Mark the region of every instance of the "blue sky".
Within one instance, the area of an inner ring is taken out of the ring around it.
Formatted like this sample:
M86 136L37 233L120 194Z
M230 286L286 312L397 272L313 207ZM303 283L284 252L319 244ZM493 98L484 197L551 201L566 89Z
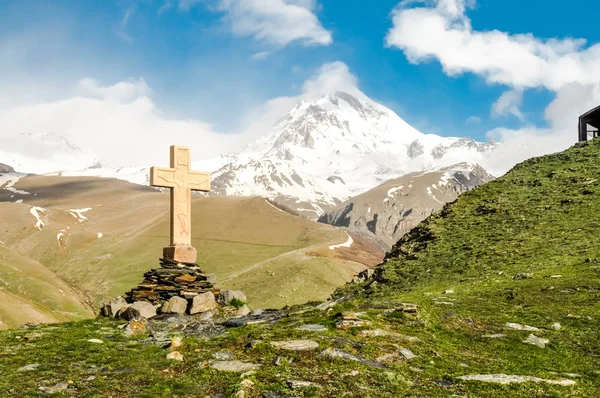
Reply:
M69 97L80 79L90 78L107 87L118 82L142 78L152 91L152 102L164 117L210 123L215 131L235 133L244 129L248 113L273 98L300 95L304 83L324 64L341 60L358 80L359 88L369 96L390 107L408 122L424 132L487 140L488 132L495 129L547 129L553 126L543 112L568 83L595 84L597 76L590 72L585 75L574 73L557 82L550 77L556 69L541 70L539 79L532 75L520 76L511 61L507 67L496 57L477 70L477 56L468 60L455 59L460 48L448 54L421 41L428 34L408 25L435 14L469 31L468 35L495 30L509 38L517 34L531 34L530 38L537 43L548 43L546 39L586 39L567 52L578 56L600 41L600 30L592 23L581 23L582 15L600 15L600 3L592 0L579 0L567 4L544 0L441 0L400 2L396 0L266 0L263 4L293 5L305 8L304 20L313 23L302 36L276 43L277 31L260 36L251 24L264 17L248 16L243 3L257 0L14 0L3 0L0 5L0 81L14 96L3 101L10 104L58 100ZM494 104L502 94L512 90L518 94L514 98L492 116ZM404 31L392 44L387 38L395 28L405 28L416 34L412 37ZM495 82L489 77L496 70L507 70L506 75ZM592 64L598 62L600 51L587 51ZM558 57L543 57L549 65ZM451 63L458 72L449 72L446 67ZM439 42L445 41L445 32L439 35ZM491 44L484 52L496 52ZM409 60L411 51L417 58ZM551 42L547 47L559 48ZM514 57L508 50L506 58Z

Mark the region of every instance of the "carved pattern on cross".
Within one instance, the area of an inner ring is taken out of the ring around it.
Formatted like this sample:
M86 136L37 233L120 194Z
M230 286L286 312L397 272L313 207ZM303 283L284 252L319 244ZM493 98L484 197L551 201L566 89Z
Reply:
M191 190L210 192L210 174L205 172L191 171L191 153L190 148L186 147L174 145L170 147L170 168L166 168L152 167L150 171L150 185L157 187L171 188L171 228L170 243L172 246L177 245L191 245Z

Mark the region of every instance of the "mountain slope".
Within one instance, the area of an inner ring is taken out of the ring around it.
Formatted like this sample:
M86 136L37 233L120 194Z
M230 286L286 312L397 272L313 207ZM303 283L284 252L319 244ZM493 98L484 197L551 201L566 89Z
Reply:
M430 171L412 173L389 181L342 203L326 214L319 218L319 222L348 228L352 230L374 235L386 245L388 249L417 224L433 213L441 209L445 203L452 202L462 193L479 185L489 182L492 178L483 168L475 164L460 163L446 168Z
M168 217L169 195L151 188L108 179L83 177L29 176L4 174L4 180L11 180L9 190L0 190L0 250L5 250L7 262L0 261L0 277L4 282L0 289L16 294L21 293L28 304L58 311L78 313L74 318L91 315L86 303L92 303L96 308L104 299L122 294L138 284L147 270L157 267L163 248L168 242ZM329 250L328 246L347 241L346 233L335 228L317 224L281 211L259 197L204 197L198 194L193 203L193 243L200 253L199 263L207 272L216 274L219 286L244 289L254 306L277 306L314 299L324 299L337 287L343 284L368 265L374 265L376 260L360 261L343 251ZM38 297L30 291L45 292L50 296L59 289L66 291L64 307L58 302L51 305L48 297ZM290 278L284 267L292 263L304 270L301 277ZM374 248L356 245L351 249L358 253L375 251L375 258L384 255ZM0 300L0 321L13 326L17 324L1 316L16 307L5 308ZM268 288L256 289L250 280L267 280ZM26 278L11 268L28 269ZM38 288L44 283L52 283L53 288ZM64 309L79 302L78 310ZM24 321L45 320L23 317ZM71 317L53 316L59 321Z
M414 171L450 165L459 162L479 160L495 147L491 144L486 144L463 138L451 138L421 133L409 125L389 109L371 100L359 90L348 92L336 92L300 102L274 126L266 136L247 146L240 154L233 156L230 162L214 173L214 190L220 194L235 195L260 195L284 201L290 206L289 198L295 198L297 202L293 209L314 219L324 214L326 209L388 180Z
M45 337L24 345L15 341L22 330L0 333L0 343L8 353L0 358L4 371L0 386L11 397L71 379L64 394L160 397L210 395L261 397L294 396L339 397L528 397L596 397L600 395L600 335L596 332L600 315L600 217L600 162L600 140L593 140L562 153L526 161L501 178L462 194L457 200L420 224L402 239L368 280L337 290L336 299L318 306L311 304L292 308L278 322L252 323L228 331L218 338L206 338L187 333L179 350L186 360L179 362L164 359L170 351L151 337L126 338L117 326L122 322L102 319L64 325L53 331L42 326L36 330ZM255 366L253 373L217 371L217 359L227 356ZM301 339L307 350L298 352L276 347L281 343ZM99 377L91 379L99 364L108 368L110 383ZM171 336L182 333L155 321L153 325ZM36 371L24 372L18 368L35 362L41 364ZM103 345L85 343L89 338L102 338Z

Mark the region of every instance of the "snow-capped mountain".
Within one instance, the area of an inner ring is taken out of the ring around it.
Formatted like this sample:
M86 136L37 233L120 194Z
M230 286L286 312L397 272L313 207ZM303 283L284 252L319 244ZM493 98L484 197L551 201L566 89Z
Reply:
M0 148L0 161L11 166L20 172L40 174L54 171L67 170L83 170L99 164L93 154L79 147L66 137L50 132L46 133L26 133L7 138Z
M386 181L411 172L442 167L460 162L480 160L484 153L493 150L493 145L462 138L449 138L420 132L405 122L391 110L371 100L357 89L350 92L337 92L300 102L276 124L266 136L249 145L229 162L213 174L213 188L218 194L235 195L260 195L269 197L313 218L321 215L329 208Z
M416 171L435 169L461 162L479 162L495 145L462 138L451 138L430 134L423 134L405 122L391 110L373 101L357 89L305 97L277 122L267 134L247 146L238 154L228 154L206 161L193 163L195 169L213 172L213 194L228 195L258 195L267 197L304 215L316 219L338 204L391 179ZM22 134L0 149L0 161L10 165L20 172L72 176L80 175L118 178L139 184L148 184L148 167L109 167L101 163L88 149L81 149L64 136L48 133L44 134Z

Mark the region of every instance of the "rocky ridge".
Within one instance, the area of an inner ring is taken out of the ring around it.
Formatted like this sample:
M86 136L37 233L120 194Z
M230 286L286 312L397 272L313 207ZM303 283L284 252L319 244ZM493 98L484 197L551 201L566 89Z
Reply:
M494 179L482 167L474 163L459 163L442 169L411 173L401 177L393 179L366 192L350 199L340 204L319 218L319 222L348 228L352 231L364 233L375 237L389 249L405 234L434 212L441 210L444 205L455 200L462 193Z

